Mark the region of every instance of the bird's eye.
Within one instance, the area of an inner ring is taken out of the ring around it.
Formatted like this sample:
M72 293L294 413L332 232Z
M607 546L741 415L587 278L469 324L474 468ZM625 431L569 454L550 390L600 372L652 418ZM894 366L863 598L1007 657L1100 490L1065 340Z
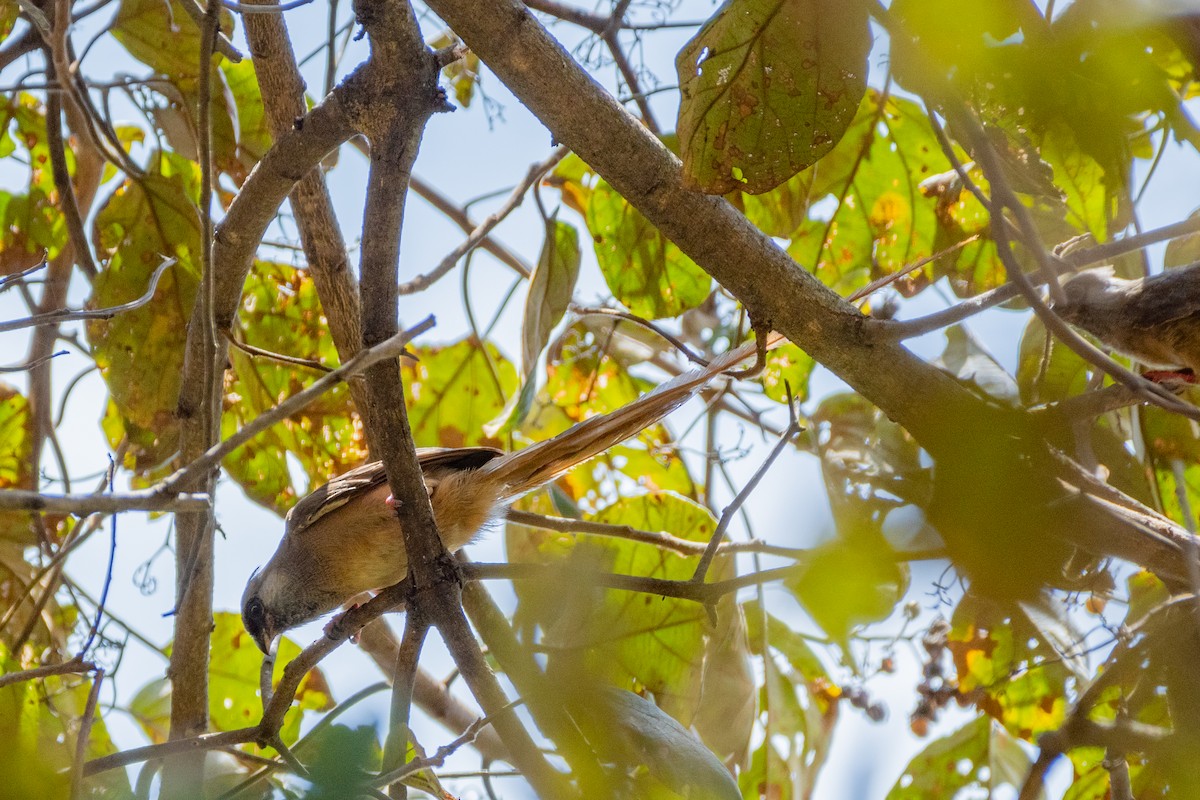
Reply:
M253 598L247 604L245 610L245 615L248 620L259 622L263 620L264 616L264 608L261 601L257 598Z

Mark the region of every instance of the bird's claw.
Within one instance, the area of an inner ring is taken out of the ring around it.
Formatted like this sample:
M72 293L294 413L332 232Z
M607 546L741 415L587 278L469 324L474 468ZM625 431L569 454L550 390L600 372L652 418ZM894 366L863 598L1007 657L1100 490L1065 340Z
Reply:
M359 603L354 603L347 608L342 612L334 616L326 625L323 630L326 636L331 638L335 638L335 631L342 623L347 614L359 608ZM357 644L359 640L359 631L357 630L349 635L348 639L353 644Z

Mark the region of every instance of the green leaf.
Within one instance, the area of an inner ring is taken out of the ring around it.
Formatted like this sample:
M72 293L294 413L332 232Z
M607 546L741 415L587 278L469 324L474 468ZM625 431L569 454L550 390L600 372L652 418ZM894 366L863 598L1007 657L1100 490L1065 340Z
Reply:
M1092 156L1080 149L1071 130L1060 124L1051 127L1042 138L1039 154L1054 170L1055 183L1065 193L1066 221L1082 233L1091 233L1098 242L1107 239L1119 215L1119 199L1113 190L1123 190L1124 182L1107 175L1103 166Z
M719 615L717 627L707 639L699 710L693 721L693 727L708 747L725 763L746 763L758 713L756 681L743 611L739 609Z
M1200 260L1200 233L1192 233L1172 240L1167 243L1163 261L1164 267L1168 268L1184 266ZM1190 221L1200 216L1200 210L1194 210L1189 216Z
M0 152L6 151L8 166L13 167L18 160L14 155L19 141L26 154L19 159L29 165L27 189L23 195L0 190L0 276L15 273L39 264L44 254L48 260L56 258L67 241L65 217L60 211L47 142L44 108L33 94L21 93L0 100ZM72 151L67 147L68 173L74 174L75 159Z
M234 613L220 612L214 614L215 625L212 635L212 647L210 665L209 712L213 727L218 730L231 730L253 724L261 717L262 707L259 681L262 655L251 637L244 630L240 616ZM335 705L322 671L315 669L307 674L298 687L293 707L304 711L327 711ZM277 686L287 664L301 652L300 646L284 636L279 643L272 681ZM289 713L279 734L286 745L292 745L299 736L302 713Z
M348 790L365 779L371 773L379 770L382 758L382 753L374 726L364 725L352 729L343 725L331 725L315 736L312 749L316 755L309 767L310 776L313 785L311 791L305 795L306 800L340 800L351 794Z
M1018 744L986 716L981 716L953 733L931 743L911 761L900 779L887 796L887 800L923 800L954 797L965 789L982 789L990 798L999 787L1008 786L1020 791L1028 772L1029 760ZM1044 791L1036 796L1044 798Z
M0 749L0 767L7 776L0 794L7 798L65 798L69 796L71 766L75 761L77 735L92 686L91 676L68 674L36 680L26 680L0 688L0 736L6 745ZM126 800L134 797L124 770L114 770L88 778L85 795L113 800ZM93 719L84 756L90 759L112 754L116 749L107 730L102 703ZM31 667L12 657L5 645L0 644L0 676Z
M1071 675L1053 644L1046 641L1043 632L1024 615L1007 616L997 604L969 595L959 605L954 614L948 645L958 672L959 691L966 696L978 690L975 702L980 709L1003 724L1011 735L1030 741L1045 732L1062 726L1066 713L1066 681Z
M764 640L769 649L779 652L788 662L793 670L804 679L812 696L823 713L829 712L841 695L841 689L829 674L819 657L802 636L777 617L765 612L756 600L744 604L749 640L752 651L757 655L768 656L770 651L763 648Z
M20 9L19 4L14 0L6 0L0 4L0 41L5 40L11 31L19 15Z
M586 691L568 693L568 707L589 740L603 758L617 763L627 770L643 765L656 778L678 794L696 800L740 800L741 793L726 767L687 730L653 703L631 692L602 687Z
M865 4L832 0L729 0L684 47L675 61L682 96L677 127L681 143L685 180L703 191L721 195L738 188L755 195L775 187L815 162L835 145L845 132L866 90L867 58L871 43Z
M253 167L262 158L273 143L254 66L249 59L235 64L227 61L223 61L220 68L231 98L232 107L236 112L236 150L232 152L226 151L219 165L222 170L232 175L236 183L240 185Z
M581 259L577 230L572 226L552 218L546 222L546 236L538 262L530 278L522 328L522 363L526 376L531 373L554 328L562 319L570 304L578 275Z
M640 355L622 350L624 339L619 331L643 331L641 327L622 320L604 317L604 328L596 331L585 319L569 327L548 351L546 384L519 432L532 441L545 439L594 414L610 412L627 404L652 387L650 383L631 374L627 366L655 350L638 348ZM610 502L615 495L626 494L632 480L641 491L672 491L688 496L695 494L695 487L687 468L676 448L669 446L674 439L662 423L649 427L627 443L619 445L567 474L556 486L566 489L574 500L588 499L593 508Z
M798 566L795 577L787 579L784 585L790 590L816 623L834 639L845 640L854 627L885 619L890 616L907 589L908 581L907 571L879 533L864 527L856 531L848 530L839 534L839 538L813 549L811 556Z
M245 632L239 614L218 611L214 615L209 672L209 714L212 727L220 732L256 725L262 714L260 683L262 655L251 637ZM137 692L130 704L130 713L153 742L160 743L167 740L169 732L171 684L166 677L150 681ZM292 745L298 740L303 714L309 711L327 711L335 705L321 669L315 669L303 679L279 734L286 745ZM288 637L280 637L272 683L277 685L287 664L300 653L301 647ZM262 753L255 745L246 745L252 752Z
M32 422L28 401L13 387L0 381L0 489L33 489L35 485L34 476L29 472ZM21 545L35 545L37 541L30 513L21 511L0 511L0 539ZM22 581L13 584L13 592L23 585ZM4 599L5 592L0 592L0 600ZM15 560L23 562L18 556Z
M789 342L768 352L765 367L761 377L765 395L778 402L788 402L789 398L802 402L809 398L809 380L816 366L815 360L797 346Z
M1031 316L1021 337L1018 355L1017 379L1022 403L1028 405L1058 401L1084 391L1087 385L1090 366L1079 355L1056 339L1047 337L1046 329L1038 317Z
M96 215L94 237L102 268L93 285L89 307L105 307L126 303L145 293L152 275L166 257L176 257L177 263L166 270L150 303L107 320L90 321L85 328L98 366L122 418L130 443L129 465L143 473L164 462L175 453L178 434L177 408L188 320L191 315L199 282L200 222L195 202L199 173L198 166L171 154L161 154L144 177L128 180L111 195Z
M956 325L945 331L947 343L945 350L935 363L963 383L976 388L981 394L1007 404L1014 404L1018 393L1016 382L1012 377L982 346L964 326Z
M122 0L110 29L111 34L136 59L178 82L181 89L192 89L198 75L201 34L198 26L184 8L181 0ZM232 13L222 8L221 31L227 35L232 33ZM214 54L214 62L223 57Z
M967 14L955 0L894 0L890 12L908 35L893 42L891 64L896 78L907 88L917 91L927 90L937 98L945 92L940 80L952 80L956 86L970 88L1021 64L1019 44L1014 43L1020 33L1029 38L1039 31L1040 14L1021 0L975 0ZM936 78L925 73L925 65L940 73ZM1023 69L1020 73L1023 78L1028 73Z
M922 181L950 169L922 108L910 100L883 96L869 89L848 131L835 148L819 163L812 188L811 201L830 195L839 201L830 220L808 217L792 235L789 254L834 290L845 295L874 280L931 255L938 226L935 201L921 192ZM930 266L899 279L893 286L904 295L914 294L930 282Z
M787 239L804 220L809 208L811 186L814 176L812 168L799 173L770 191L756 195L736 193L744 214L757 227L769 236Z
M473 50L466 50L464 55L443 67L442 74L450 83L457 101L463 108L469 107L474 95L474 91L480 75L480 61L478 56ZM460 44L460 40L450 31L444 31L429 42L429 48L436 50Z
M651 319L676 316L703 303L711 291L712 281L708 274L685 255L606 182L601 181L591 193L586 209L586 223L593 238L595 252L602 272L612 294L635 315Z
M348 387L343 383L234 451L222 464L253 500L283 514L307 491L367 460L368 453L361 421L353 408ZM260 261L248 277L238 319L241 337L246 343L268 351L333 365L339 360L310 273L282 264ZM228 436L274 406L310 385L321 373L230 348L231 373L227 374L221 436ZM296 486L289 464L289 457L301 466L307 477L307 486Z
M1170 599L1171 593L1161 579L1148 570L1143 569L1131 574L1127 579L1127 585L1129 600L1127 619L1130 624L1136 623L1146 617L1152 610L1157 608Z
M198 159L197 141L201 34L199 28L181 4L189 0L123 0L110 30L113 36L133 57L151 67L166 79L166 83L151 84L164 102L150 105L149 110L174 150L188 160ZM252 62L231 64L215 53L210 64L210 89L209 100L214 164L240 184L267 145L261 100ZM233 16L227 9L221 8L221 30L227 36L233 32Z
M415 443L419 446L439 446L456 447L478 445L500 446L499 442L485 435L484 425L501 413L508 395L517 390L517 370L490 342L483 345L472 336L450 346L414 348L417 362L401 361L404 384L410 394L409 417Z
M580 662L588 674L609 685L649 692L661 708L686 724L691 723L700 696L706 637L711 630L704 608L693 602L635 592L601 589L586 578L596 570L671 580L687 580L694 572L697 557L687 557L650 545L613 537L558 534L509 526L509 559L557 564L564 581L546 585L517 587L522 602L517 615L526 624L538 623L546 630L545 643L552 648L554 664ZM658 493L620 500L589 518L599 522L653 531L664 531L688 540L707 542L715 530L716 521L704 506L669 493ZM732 565L724 558L716 560L709 576L712 581L727 574ZM732 607L718 613L733 613Z

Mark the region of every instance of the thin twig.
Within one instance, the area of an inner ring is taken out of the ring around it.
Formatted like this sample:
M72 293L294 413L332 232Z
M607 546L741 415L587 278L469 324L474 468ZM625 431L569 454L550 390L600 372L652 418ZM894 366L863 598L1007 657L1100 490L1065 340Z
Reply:
M377 787L395 783L422 770L442 766L447 758L465 745L473 742L486 725L491 724L492 716L479 718L474 722L458 737L449 743L438 748L432 756L414 760L398 768L375 777L371 779L370 785ZM517 703L509 703L505 710Z
M696 568L691 581L698 584L703 584L708 570L734 516L757 486L766 473L785 448L802 429L795 413L794 404L788 403L793 418L782 436L748 482L743 486L734 499L724 510L716 528Z
M107 320L121 313L142 307L151 301L155 293L159 279L165 270L176 263L176 258L171 258L162 263L152 275L148 289L141 297L124 304L98 309L73 311L68 309L63 309L0 323L0 333L11 331L23 328L85 320Z
M71 790L70 797L74 800L78 800L83 797L83 770L86 762L87 746L95 716L99 693L105 673L103 669L97 669L94 674L91 688L89 692L84 712L80 720L79 729L77 736L74 761L71 770Z
M1131 388L1122 384L1113 384L1100 389L1071 396L1059 401L1029 408L1030 414L1049 423L1057 423L1094 418L1103 414L1143 402L1144 398Z
M900 270L877 279L857 290L847 297L848 302L854 303L887 286L934 261L958 251L967 245L980 239L982 234L976 233L951 246L904 266Z
M97 669L95 664L75 657L66 662L0 675L0 688L29 680L39 679L57 675L92 672Z
M112 579L117 543L117 517L114 513L110 519L110 543L108 560L104 580L96 609L95 616L84 644L79 651L79 658L86 656L98 633L104 612ZM110 456L110 460L107 477L108 488L111 494L116 465Z
M631 322L651 331L671 344L687 359L698 366L704 367L708 366L708 361L692 350L680 339L651 321L633 314L615 309L599 307L589 307L572 305L570 309L580 316L592 316L613 317Z
M556 148L548 158L531 166L522 182L515 188L501 208L491 214L480 223L463 242L442 259L434 269L399 286L399 293L403 295L412 294L424 290L443 277L456 265L461 258L480 244L495 227L521 204L530 187L567 155L568 149L561 146Z
M4 291L13 285L36 272L44 269L49 265L44 253L41 261L37 264L26 269L8 276L0 277L0 291Z
M122 494L51 494L28 490L2 489L0 493L0 509L36 511L71 514L110 513L129 511L196 511L206 509L210 501L209 495L204 493L186 493L174 494L167 491L160 493L154 489L140 490Z
M295 774L305 778L309 777L308 771L300 761L284 743L277 733L269 739L269 744L279 753L281 758Z
M279 13L296 9L312 3L314 0L292 0L286 3L265 5L236 2L232 0L222 0L222 5L230 10L245 14Z
M201 456L162 481L149 491L169 493L195 475L212 468L233 451L276 423L306 407L317 398L342 381L385 359L398 357L408 342L435 325L434 317L430 315L420 323L368 349L362 350L342 366L329 372L304 389L260 415L226 439L213 446Z
M550 516L510 508L505 515L509 522L531 527L565 533L584 534L619 538L672 550L683 555L695 556L702 555L708 547L707 543L680 538L664 531L652 531L637 529L630 526ZM758 540L743 542L722 542L717 549L719 554L750 552L780 556L799 560L811 555L811 551L801 548L792 548L773 545Z
M237 349L251 356L266 358L283 363L325 373L333 372L333 369L317 360L290 356L263 349L240 341L231 330L223 329L222 333L228 342Z
M56 357L68 354L68 350L61 350L26 362L22 364L2 367L0 367L0 373L12 373L30 370L35 368L47 362Z

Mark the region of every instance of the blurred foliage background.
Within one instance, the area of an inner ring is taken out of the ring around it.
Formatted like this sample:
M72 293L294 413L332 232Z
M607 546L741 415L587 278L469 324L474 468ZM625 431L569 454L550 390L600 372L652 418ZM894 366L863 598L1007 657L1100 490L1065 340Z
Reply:
M1170 631L1195 624L1162 581L1140 564L1090 558L1057 544L1053 517L1037 519L1036 592L997 599L966 578L995 548L953 559L925 515L934 499L932 458L902 429L791 343L771 352L757 378L720 384L673 417L515 505L523 514L492 532L490 556L553 567L557 578L496 588L515 642L563 685L590 688L561 701L629 797L811 798L862 791L900 798L1044 796L1034 759L1044 733L1067 737L1048 791L1069 798L1200 796L1196 776L1154 753L1172 735L1193 741L1192 698L1172 676L1193 645L1172 647ZM829 288L878 320L908 320L1007 286L986 199L993 190L954 108L975 114L1044 247L1065 255L1188 218L1196 197L1171 191L1171 174L1196 175L1200 9L1160 1L895 0L887 5L827 0L730 0L725 5L657 0L586 5L527 2L580 62L680 158L687 185L724 198ZM190 0L6 0L0 7L0 307L5 382L0 384L0 488L68 492L149 487L178 468L184 344L202 278L201 167L197 164L200 32ZM416 279L494 210L501 219L481 246L401 300L407 322L436 309L439 328L415 343L401 370L416 445L522 447L628 403L655 385L756 335L745 309L576 154L563 152L470 52L445 68L442 82L460 113L438 119L412 192L428 202L406 232L402 279ZM0 729L5 797L156 797L158 760L81 776L82 762L168 739L171 684L157 655L171 652L162 619L172 601L152 592L173 566L125 549L128 533L170 541L169 515L106 516L0 510ZM258 653L236 614L238 586L274 546L282 515L310 490L369 458L364 425L344 384L240 447L223 462L217 612L211 634L209 713L213 732L255 725L262 710ZM261 243L232 329L219 426L226 437L340 363L294 216L285 206ZM346 797L380 766L381 733L355 706L383 700L375 668L359 655L340 655L305 678L280 736L309 772L304 779L270 747L247 744L211 753L206 796ZM1021 412L1101 388L1112 379L1053 338L1019 300L916 341L912 347L988 402ZM1116 488L1194 532L1200 488L1200 433L1193 422L1160 408L1130 406L1046 435ZM207 79L218 221L273 141L239 5L228 4ZM769 588L749 580L714 606L594 585L589 569L686 582L727 507L786 429L793 401L803 429L734 519L710 581L789 566ZM288 10L313 104L366 56L350 7L331 1ZM529 796L512 773L462 747L449 781L422 770L410 784L431 796ZM356 262L363 158L347 146L324 159L352 263ZM1127 279L1197 262L1200 224L1162 245L1122 250L1106 261ZM861 731L878 726L912 761L882 775ZM1063 734L1087 723L1136 734L1106 747ZM109 319L21 321L69 307L99 310L132 304ZM458 41L431 9L415 4L431 47ZM430 712L412 730L428 752L452 738ZM981 456L955 489L1006 485ZM104 605L112 575L155 598ZM276 673L299 652L309 627L280 645ZM540 165L517 191L503 206L526 162ZM1019 264L1033 272L1037 254L1018 246Z

